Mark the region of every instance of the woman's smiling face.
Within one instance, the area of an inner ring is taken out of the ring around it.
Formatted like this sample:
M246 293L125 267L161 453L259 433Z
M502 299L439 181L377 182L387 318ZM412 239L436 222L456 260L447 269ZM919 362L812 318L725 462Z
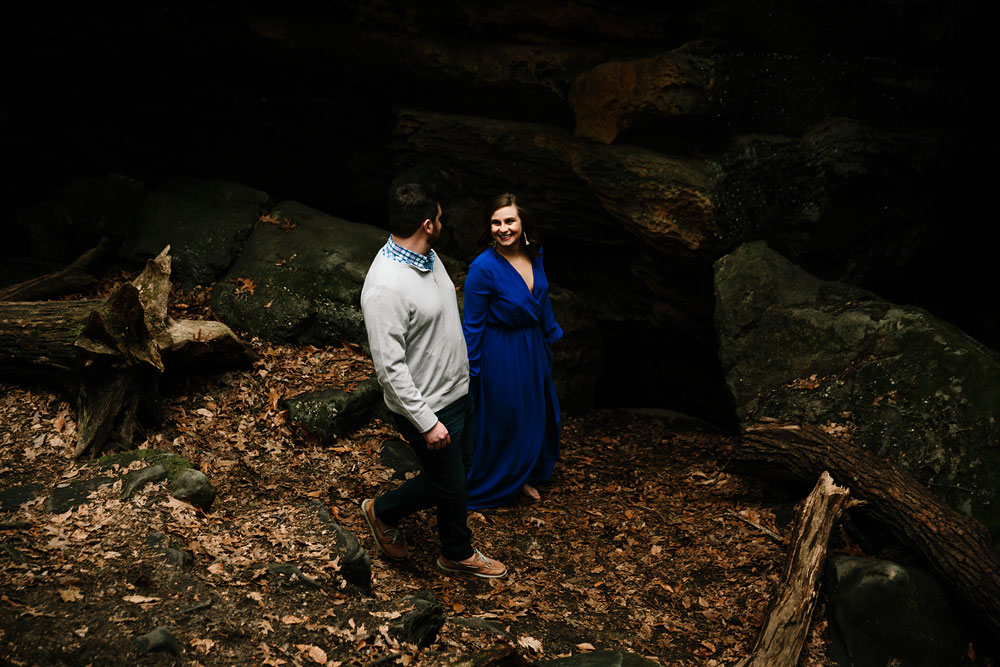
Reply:
M491 236L496 246L506 248L518 248L520 243L522 234L522 223L516 206L511 205L500 208L493 212L491 219Z

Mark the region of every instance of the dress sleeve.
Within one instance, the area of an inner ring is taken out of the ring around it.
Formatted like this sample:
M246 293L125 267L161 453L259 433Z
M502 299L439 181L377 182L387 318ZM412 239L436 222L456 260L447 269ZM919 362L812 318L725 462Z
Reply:
M405 326L409 317L408 306L400 294L386 289L375 287L362 300L362 308L372 357L378 380L384 392L404 411L404 415L421 433L425 433L437 423L437 417L428 405L413 380L406 362Z
M464 287L465 298L463 320L463 332L466 340L469 362L470 376L474 378L478 376L481 368L481 356L482 340L489 308L490 298L494 291L494 280L492 274L483 268L481 264L473 262L467 275Z

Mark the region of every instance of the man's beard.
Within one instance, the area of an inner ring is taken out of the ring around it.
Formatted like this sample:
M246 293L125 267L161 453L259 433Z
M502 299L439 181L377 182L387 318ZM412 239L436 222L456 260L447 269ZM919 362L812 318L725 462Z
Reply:
M441 235L442 228L438 227L428 238L428 244L432 249L436 245Z

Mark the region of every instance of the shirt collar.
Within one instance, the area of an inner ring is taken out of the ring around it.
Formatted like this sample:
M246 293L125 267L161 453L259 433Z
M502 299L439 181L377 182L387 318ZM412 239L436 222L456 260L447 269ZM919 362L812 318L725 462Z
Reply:
M397 262L410 265L421 271L427 272L432 271L436 254L432 248L427 255L422 255L402 247L394 241L391 234L382 251L385 256Z

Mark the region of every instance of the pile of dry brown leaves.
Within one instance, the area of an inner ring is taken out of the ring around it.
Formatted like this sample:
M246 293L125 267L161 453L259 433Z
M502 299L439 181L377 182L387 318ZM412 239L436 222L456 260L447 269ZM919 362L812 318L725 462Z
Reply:
M357 503L396 483L378 458L383 442L396 434L379 421L333 444L296 434L280 399L313 389L352 386L372 373L369 360L355 347L278 346L252 341L261 357L253 369L210 376L172 378L163 383L164 422L149 432L145 446L181 454L210 477L220 494L208 514L173 498L157 483L123 501L117 485L99 487L89 503L59 515L44 511L45 496L58 484L111 473L69 458L74 436L74 414L62 397L42 389L0 384L0 490L37 482L36 498L2 517L0 569L0 660L8 664L112 664L126 659L141 664L218 664L439 665L509 644L528 662L617 647L672 665L732 665L749 651L780 569L784 548L762 529L780 533L756 483L723 472L720 462L729 439L693 424L643 412L599 411L564 420L561 461L540 502L470 514L477 547L509 564L511 575L502 581L468 580L444 575L435 568L436 544L433 515L420 515L404 527L414 555L404 565L392 565L375 554ZM330 527L317 516L320 505L368 546L373 560L371 595L359 596L339 577L340 560ZM429 591L443 607L447 619L435 642L423 649L400 641L390 628L414 606L408 596ZM164 626L175 639L174 653L138 654L134 637ZM205 311L203 294L178 294L174 300L186 318ZM824 665L820 622L803 664ZM164 544L193 555L192 564L178 567L164 562ZM277 563L292 569L291 577L274 573Z

